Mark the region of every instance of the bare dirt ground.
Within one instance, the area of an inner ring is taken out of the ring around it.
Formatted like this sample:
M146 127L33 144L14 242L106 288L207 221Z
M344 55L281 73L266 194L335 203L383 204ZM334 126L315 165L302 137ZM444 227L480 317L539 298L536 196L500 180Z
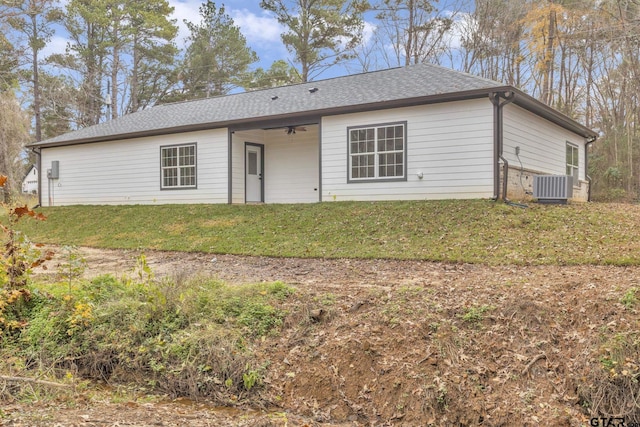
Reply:
M621 305L621 297L640 283L639 267L581 266L507 266L457 265L416 261L288 259L144 251L155 275L208 274L234 284L281 280L305 293L310 319L300 327L286 324L281 335L257 350L258 354L271 362L265 383L265 398L271 410L214 408L202 403L193 405L174 401L144 403L137 401L117 403L96 400L26 404L17 402L3 403L0 426L417 426L435 425L486 426L534 425L587 426L590 417L609 411L609 416L623 416L627 422L640 422L640 403L624 400L629 391L616 375L605 372L599 362L611 352L607 336L636 336L640 328L638 309ZM86 274L131 275L140 252L81 248L89 266ZM40 271L43 277L55 273Z

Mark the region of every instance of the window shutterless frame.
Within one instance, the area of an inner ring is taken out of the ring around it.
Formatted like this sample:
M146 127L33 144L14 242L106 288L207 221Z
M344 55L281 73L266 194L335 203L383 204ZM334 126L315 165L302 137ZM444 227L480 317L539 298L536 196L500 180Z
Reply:
M347 183L407 181L407 121L347 127Z
M160 190L197 189L197 143L183 144L160 146Z
M566 174L573 177L573 186L577 187L580 185L579 180L579 150L578 146L569 142L566 142Z

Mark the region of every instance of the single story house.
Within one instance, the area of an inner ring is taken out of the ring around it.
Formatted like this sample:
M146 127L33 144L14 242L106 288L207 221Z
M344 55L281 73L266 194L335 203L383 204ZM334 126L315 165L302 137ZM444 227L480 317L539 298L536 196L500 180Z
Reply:
M36 194L38 189L38 169L36 165L31 165L22 181L22 193Z
M257 203L293 203L353 200L415 200L428 199L519 198L531 189L534 174L573 175L573 199L587 200L588 187L586 146L596 139L596 133L514 87L430 64L422 64L193 101L161 105L30 145L39 156L41 205L82 204Z

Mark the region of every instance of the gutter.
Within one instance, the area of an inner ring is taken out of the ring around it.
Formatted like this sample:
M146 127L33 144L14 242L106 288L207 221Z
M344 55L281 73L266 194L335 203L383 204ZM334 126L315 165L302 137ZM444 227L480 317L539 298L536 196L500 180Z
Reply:
M507 198L508 176L508 169L509 165L507 160L503 157L504 136L503 131L503 107L515 100L516 94L512 91L498 92L490 93L489 97L494 107L493 121L494 147L494 194L493 199L497 201L500 197L500 167L499 163L501 159L503 163L502 201L509 203Z

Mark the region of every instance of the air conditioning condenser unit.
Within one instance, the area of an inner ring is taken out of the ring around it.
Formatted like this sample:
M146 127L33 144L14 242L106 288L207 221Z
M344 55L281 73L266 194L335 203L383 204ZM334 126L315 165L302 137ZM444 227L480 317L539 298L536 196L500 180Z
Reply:
M569 175L535 175L533 183L533 196L537 199L539 203L553 204L566 204L573 196L573 177Z

